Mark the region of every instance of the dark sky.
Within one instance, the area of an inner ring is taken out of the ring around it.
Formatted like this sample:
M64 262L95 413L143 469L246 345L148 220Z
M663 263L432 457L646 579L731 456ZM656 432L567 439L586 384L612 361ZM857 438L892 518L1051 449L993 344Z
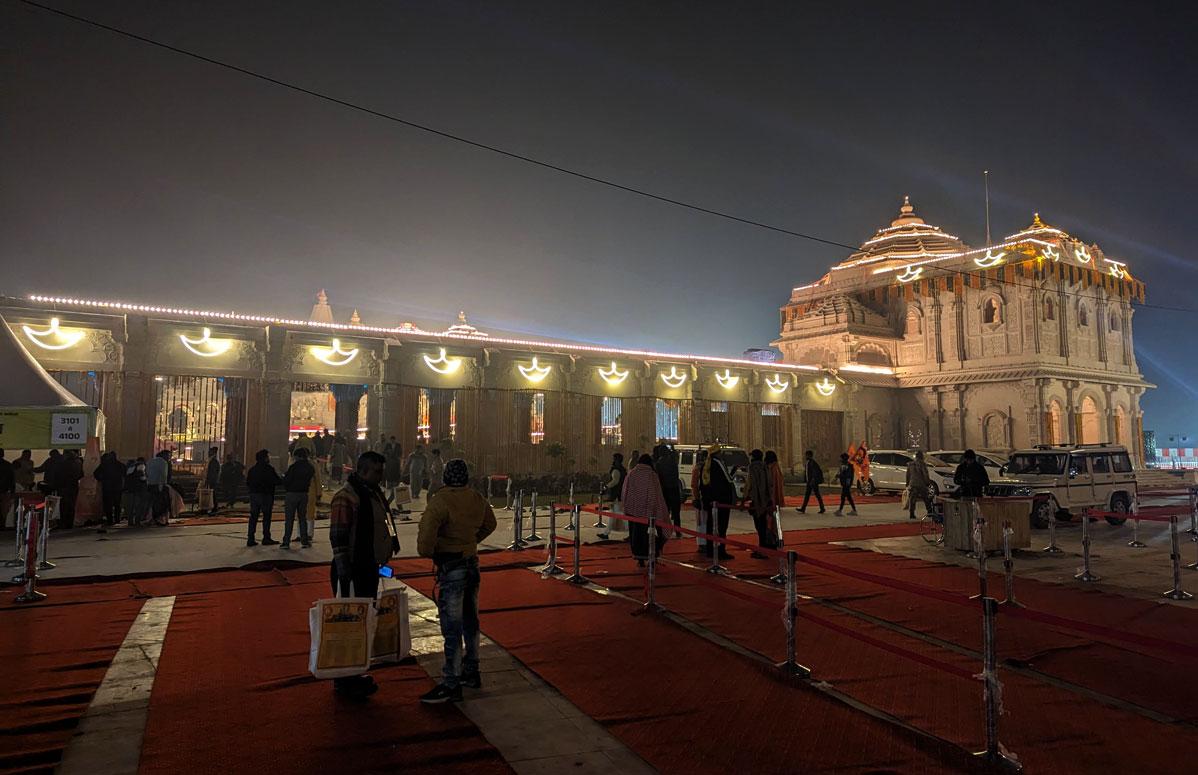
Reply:
M223 2L48 2L56 7L360 104L601 177L833 240L857 244L892 218L904 193L922 215L975 245L985 242L981 169L991 169L994 233L1008 234L1028 224L1032 212L1119 257L1148 285L1149 304L1195 309L1198 269L1191 251L1198 177L1198 77L1193 12L1158 4L1043 3L699 3ZM3 98L0 126L0 239L5 293L45 292L303 315L323 285L341 316L359 306L366 322L447 321L462 307L480 327L689 352L732 354L770 342L790 287L813 280L847 251L714 218L580 181L371 117L24 6L1 0ZM1145 402L1147 429L1198 434L1196 314L1141 308L1134 319L1137 351L1144 374L1160 386Z

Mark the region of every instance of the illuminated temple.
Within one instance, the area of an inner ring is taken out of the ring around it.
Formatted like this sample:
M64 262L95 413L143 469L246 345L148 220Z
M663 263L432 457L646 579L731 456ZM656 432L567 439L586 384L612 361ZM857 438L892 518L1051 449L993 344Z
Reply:
M774 343L787 363L815 366L836 374L860 369L893 375L895 389L884 394L870 393L849 401L844 425L875 448L896 447L1013 449L1041 443L1122 442L1142 464L1142 394L1149 388L1137 366L1132 339L1133 302L1143 301L1144 286L1132 277L1126 264L1035 217L1029 226L986 248L972 248L957 237L925 221L906 198L897 217L816 282L795 288L781 311L780 336Z
M104 446L126 457L171 448L181 460L202 461L210 445L248 461L260 447L283 459L290 437L322 427L359 440L395 436L408 452L418 442L452 446L483 474L603 469L613 451L647 450L660 438L691 444L719 440L777 450L785 465L795 466L809 447L827 464L852 441L887 446L1010 448L1051 441L1120 441L1140 457L1141 395L1148 387L1136 365L1131 335L1132 302L1143 298L1143 288L1122 263L1040 220L988 248L975 249L920 218L906 202L898 217L815 283L794 289L781 314L780 362L763 361L760 350L737 358L623 349L480 332L460 312L451 326L422 326L400 320L363 322L356 311L339 321L323 290L307 319L64 297L0 298L0 310L14 335L52 376L105 415Z

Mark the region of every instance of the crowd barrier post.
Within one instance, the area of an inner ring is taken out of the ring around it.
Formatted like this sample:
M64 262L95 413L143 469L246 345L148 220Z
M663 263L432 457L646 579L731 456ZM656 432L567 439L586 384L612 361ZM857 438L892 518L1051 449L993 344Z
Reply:
M604 531L608 527L603 518L603 495L601 491L597 498L597 506L596 510L597 516L597 521L592 526L593 528L597 528Z
M39 534L39 541L38 554L39 560L38 569L47 570L57 567L54 563L47 561L48 554L47 550L48 538L54 522L60 518L61 502L61 496L47 496L43 520Z
M570 506L575 506L575 483L572 478L569 485L569 497L568 502Z
M573 507L575 504L575 484L572 478L569 485L568 503L571 508L570 513L571 517L569 525L564 530L572 531L576 530L576 524L574 518L574 512Z
M38 562L37 546L40 541L41 524L37 511L31 509L27 516L25 560L25 568L19 582L15 577L13 583L24 583L25 587L24 591L15 598L14 602L20 604L40 601L46 598L46 594L36 590ZM45 510L43 506L43 520Z
M1049 541L1049 545L1042 550L1044 553L1053 554L1062 554L1063 550L1056 544L1056 515L1054 513L1049 515L1048 523Z
M986 599L988 592L987 553L984 546L983 534L984 518L974 498L968 500L974 515L972 536L979 580L979 593L970 597L969 599Z
M575 531L574 538L574 546L573 573L566 580L571 583L580 585L588 583L587 579L581 575L580 570L581 538L581 529ZM573 520L576 525L581 525L581 506L575 505L573 508Z
M1190 487L1188 490L1188 499L1190 507L1190 526L1187 532L1193 536L1193 540L1198 541L1198 487Z
M1090 571L1090 560L1091 556L1090 549L1091 544L1089 532L1090 517L1088 509L1084 509L1082 515L1082 536L1083 558L1083 569L1073 577L1083 582L1093 582L1101 579Z
M20 567L25 564L24 553L24 529L27 522L29 509L24 504L18 500L15 506L14 531L14 558L5 562L4 567Z
M505 498L505 503L504 510L514 510L514 494L512 490L512 478L508 476L505 482L505 488L504 492Z
M1132 520L1133 524L1132 530L1133 530L1132 540L1127 543L1127 547L1138 548L1147 548L1147 544L1140 541L1138 536L1139 526L1139 521L1138 516L1133 516Z
M557 506L551 503L550 508L550 523L548 540L547 545L547 556L546 563L542 570L542 576L546 577L556 575L564 574L565 571L558 565L558 545L556 531L556 524Z
M538 542L544 539L537 533L537 506L538 494L536 490L533 490L531 500L531 517L530 532L523 538L527 542Z
M797 552L791 551L786 552L786 571L785 588L786 608L783 619L786 630L786 661L779 666L780 670L788 677L807 678L811 676L811 670L807 667L798 663L796 651L797 597L797 585L796 574Z
M655 610L659 608L655 598L656 555L657 548L656 533L656 518L650 515L648 529L648 557L646 565L647 586L646 591L646 600L642 608L648 610Z
M506 548L511 551L519 551L524 549L525 543L521 536L522 530L523 512L522 491L520 491L514 496L513 503L513 518L512 543Z
M492 478L489 474L486 478L486 497L489 506L491 504L492 494Z
M1164 597L1175 600L1184 600L1191 599L1194 595L1181 589L1180 565L1181 561L1177 516L1170 516L1171 555L1173 575L1173 588L1163 594Z
M990 764L1006 770L1019 771L1021 767L1017 760L1002 751L998 734L998 719L1001 712L1001 690L997 673L996 624L997 602L992 598L986 597L982 598L983 621L983 671L981 675L983 683L983 695L985 714L985 734L986 748L974 755Z
M724 549L724 543L709 537L707 540L708 547L711 551L711 563L706 572L713 574L719 575L727 573L727 569L720 564L720 554ZM711 509L707 511L708 517L706 528L707 535L716 536L717 507L714 503Z
M1011 537L1014 532L1009 521L1004 523L1003 536L1003 542L1005 598L1001 603L1004 605L1019 607L1024 605L1016 600L1014 592L1014 586L1013 559L1011 545Z
M781 509L776 507L774 511L774 515L777 544L777 549L782 552L785 547L784 531L782 530L780 518L781 516ZM786 556L779 556L779 572L768 579L771 583L782 585L786 584L787 574Z

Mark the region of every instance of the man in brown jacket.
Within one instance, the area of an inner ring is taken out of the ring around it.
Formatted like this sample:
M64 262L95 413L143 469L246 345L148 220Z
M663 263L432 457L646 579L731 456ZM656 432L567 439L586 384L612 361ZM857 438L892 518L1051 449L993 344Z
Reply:
M490 504L476 491L468 487L469 473L465 460L453 459L445 465L443 476L444 487L431 496L420 521L417 546L419 555L433 559L438 591L437 603L444 644L445 659L442 682L420 698L422 702L431 704L462 700L462 686L481 688L478 657L479 633L478 601L480 576L477 554L478 544L496 529L496 520Z

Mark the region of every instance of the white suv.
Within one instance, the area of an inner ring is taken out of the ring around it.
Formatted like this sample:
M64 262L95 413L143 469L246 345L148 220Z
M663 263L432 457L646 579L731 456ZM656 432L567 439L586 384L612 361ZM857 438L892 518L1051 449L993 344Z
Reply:
M870 479L862 485L865 491L870 494L880 490L887 490L900 492L906 488L906 477L907 465L915 459L915 450L871 450L869 454L870 466ZM934 497L939 494L948 494L956 489L953 479L955 468L932 454L925 453L925 462L928 466L930 481L929 493Z
M742 448L735 446L721 446L721 455L735 486L738 498L743 496L746 482L747 470L750 461L748 453ZM706 449L708 445L672 444L673 449L678 453L680 483L684 501L691 497L690 488L691 478L697 454L700 449Z
M991 484L985 494L993 496L1033 496L1032 523L1034 527L1046 527L1050 518L1067 519L1087 508L1128 514L1137 500L1136 482L1132 464L1125 446L1105 444L1081 444L1077 445L1043 445L1027 450L1016 451L1010 457L1004 478ZM1107 517L1108 523L1119 525L1126 521L1126 517Z

